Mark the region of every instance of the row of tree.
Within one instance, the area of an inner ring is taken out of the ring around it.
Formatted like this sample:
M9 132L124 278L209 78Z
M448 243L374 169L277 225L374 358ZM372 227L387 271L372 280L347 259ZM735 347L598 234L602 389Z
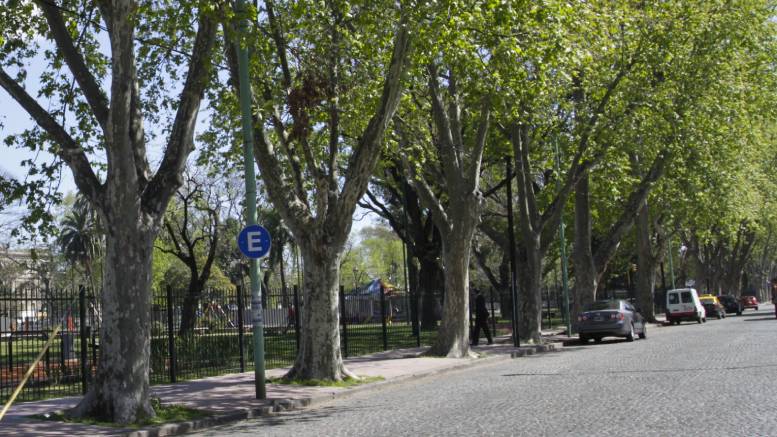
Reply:
M267 201L275 208L277 224L296 245L302 258L304 314L299 354L287 377L338 380L351 375L341 361L337 293L356 204L377 211L408 246L411 289L431 290L444 282L443 316L432 354L455 357L469 355L469 279L471 263L477 265L499 290L509 289L511 270L517 273L519 332L524 341L540 342L541 283L557 257L559 225L574 222L572 253L576 309L594 299L605 280L635 262L640 305L651 312L655 273L665 254L682 243L697 265L685 272L713 290L737 293L754 253L762 253L757 276L773 263L775 213L774 70L775 31L770 1L569 2L565 1L263 1L254 9L235 11L229 2L137 0L16 0L0 8L0 86L34 121L35 127L5 138L7 144L51 153L54 162L25 161L31 176L25 183L3 179L4 201L24 200L32 212L26 223L31 227L51 225L46 203L58 199L45 188L63 165L69 167L79 191L96 213L104 229L101 356L95 383L73 413L126 423L150 415L148 370L153 249L175 256L190 269L190 297L202 287L217 256L217 239L231 240L238 223L222 235L216 226L225 204L234 208L238 197L207 201L209 181L183 185L187 161L207 171L209 179L241 167L236 43L249 46L254 151ZM47 65L37 82L28 80L28 64ZM515 209L515 246L506 218ZM214 224L210 233L193 234L195 215L201 229ZM248 32L236 32L239 19L251 20ZM210 238L207 250L198 252L196 241Z

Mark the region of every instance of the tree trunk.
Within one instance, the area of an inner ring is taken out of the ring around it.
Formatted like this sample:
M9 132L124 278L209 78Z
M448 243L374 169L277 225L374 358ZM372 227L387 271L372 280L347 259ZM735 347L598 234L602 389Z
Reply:
M534 247L520 246L518 253L519 260L517 274L518 272L519 294L518 304L519 312L519 332L521 340L530 344L542 344L541 331L542 307L541 283L543 254L540 245L540 238L538 234L526 242Z
M500 286L498 287L500 300L500 313L502 319L512 320L513 307L512 302L512 294L510 284L510 259L508 251L504 250L501 262L499 268L499 278Z
M196 314L201 295L204 288L204 282L200 282L199 277L195 278L192 278L188 287L186 297L185 295L181 311L181 323L179 329L178 335L182 337L186 335L192 334L196 325ZM174 306L175 304L174 299L173 302L167 303Z
M340 345L339 319L339 269L342 252L319 241L314 242L300 242L300 249L303 261L303 297L300 344L294 365L284 377L288 379L312 380L313 379L338 381L355 376L346 370L343 364Z
M574 244L572 252L572 260L574 268L575 282L573 293L574 298L571 319L575 321L577 316L584 306L596 300L597 282L598 273L595 266L591 244L592 239L590 206L589 197L589 177L586 173L577 184L575 195L575 220L574 225L575 229Z
M445 284L446 293L443 305L443 315L437 338L429 353L431 355L460 358L469 356L469 264L471 237L471 231L468 236L466 233L460 234L443 241L443 256Z
M421 325L422 329L436 329L439 318L439 313L440 303L438 298L442 296L443 290L439 287L443 282L443 272L436 260L431 260L423 257L420 261L419 283L421 302Z
M637 216L637 264L636 293L637 301L640 312L647 321L653 323L657 322L654 310L654 300L655 278L656 263L652 251L649 212L647 205L645 203Z
M407 284L408 288L407 292L410 300L409 311L410 309L410 320L412 321L413 335L418 335L419 319L419 270L414 258L409 257L406 264L407 274Z
M155 415L149 401L149 372L151 309L151 272L153 244L158 228L148 217L137 218L137 214L124 214L120 212L107 219L106 254L104 265L104 287L101 297L103 320L100 329L100 360L94 382L80 403L67 413L76 417L90 417L122 424L132 423Z

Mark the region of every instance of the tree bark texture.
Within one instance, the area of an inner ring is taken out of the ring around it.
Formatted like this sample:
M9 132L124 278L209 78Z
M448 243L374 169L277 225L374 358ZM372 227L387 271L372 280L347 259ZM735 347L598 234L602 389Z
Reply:
M542 259L544 254L540 247L539 237L536 236L519 247L518 254L518 266L517 271L519 290L518 296L519 332L522 342L530 344L541 344L542 300L541 286L542 282Z
M592 240L592 235L589 190L589 178L586 174L577 184L575 195L575 220L574 224L575 232L572 256L575 278L575 284L573 289L574 301L572 311L572 320L576 320L578 314L582 313L582 307L596 300L596 295L598 284L598 273L594 261L591 244Z
M347 371L342 360L339 327L339 267L342 254L342 249L325 245L320 241L307 241L300 244L304 272L302 289L303 294L300 345L294 364L285 377L289 379L311 380L312 379L340 381L347 377L355 376Z
M443 242L443 257L446 294L444 299L442 319L438 335L430 351L431 355L459 358L468 356L470 339L469 328L469 246L472 238L462 237Z
M106 255L103 279L102 306L103 319L100 328L100 347L99 362L95 379L87 394L69 414L80 417L86 416L119 423L131 423L155 415L149 401L149 372L151 309L151 271L153 244L157 232L150 218L129 213L115 215L107 221Z
M647 321L653 323L657 322L654 309L654 296L656 271L657 263L652 251L650 217L646 201L642 207L637 217L637 253L636 294L639 311Z

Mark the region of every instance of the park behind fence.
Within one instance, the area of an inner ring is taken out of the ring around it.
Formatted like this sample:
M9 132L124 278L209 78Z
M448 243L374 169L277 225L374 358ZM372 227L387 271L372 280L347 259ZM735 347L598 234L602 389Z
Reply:
M82 287L65 289L0 289L0 402L7 400L57 325L62 323L62 329L35 369L18 400L26 401L85 393L94 375L99 357L101 311L98 298L91 290ZM251 370L254 365L250 301L250 295L239 287L225 290L208 289L190 298L186 290L166 289L153 293L151 317L150 380L154 385ZM437 329L421 329L418 319L420 300L401 290L367 291L363 289L345 290L340 288L341 348L344 358L386 350L432 344ZM295 359L300 339L300 326L305 308L303 296L297 287L265 291L262 295L266 368L289 367ZM442 303L438 293L434 304L439 308Z

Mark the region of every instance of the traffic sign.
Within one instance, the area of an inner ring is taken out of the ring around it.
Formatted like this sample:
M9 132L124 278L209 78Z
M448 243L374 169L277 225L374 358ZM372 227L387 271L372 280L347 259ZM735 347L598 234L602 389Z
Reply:
M246 257L255 259L262 258L268 255L271 245L271 237L269 232L263 227L259 225L251 225L244 227L238 236L238 245L240 250Z

